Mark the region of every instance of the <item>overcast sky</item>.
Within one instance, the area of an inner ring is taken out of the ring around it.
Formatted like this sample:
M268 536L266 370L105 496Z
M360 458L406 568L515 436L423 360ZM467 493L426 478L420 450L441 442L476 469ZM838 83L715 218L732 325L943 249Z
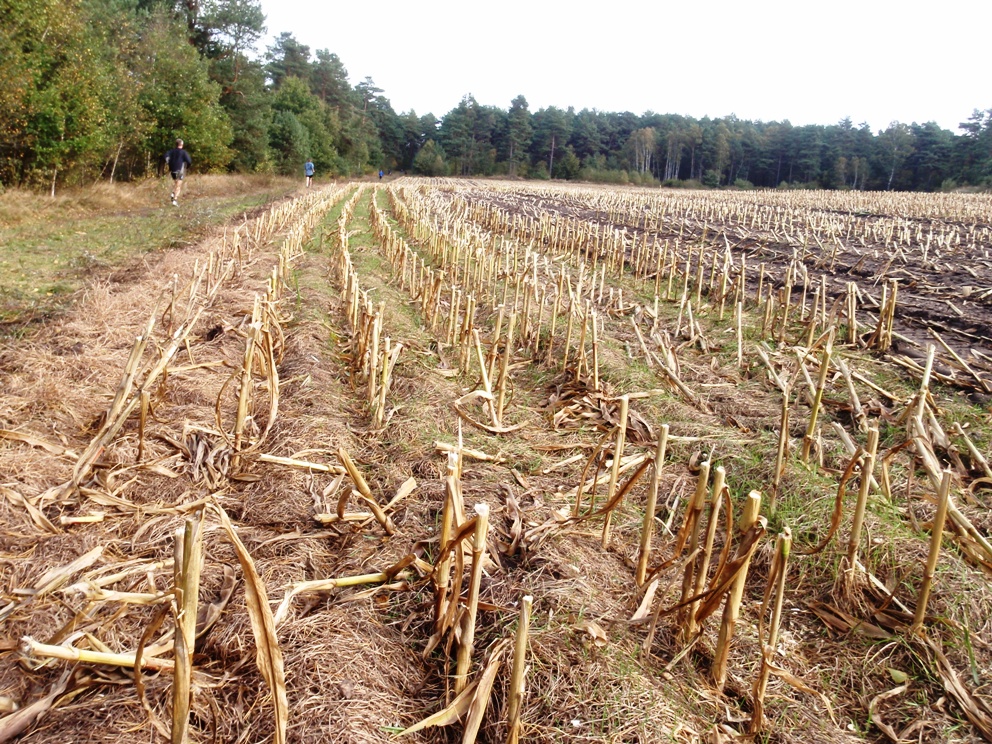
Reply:
M278 33L288 32L312 50L328 49L341 57L353 85L370 76L399 113L445 115L468 93L480 103L507 109L515 95L524 94L532 112L545 107L684 114L699 118L734 114L742 119L789 120L794 124L833 124L847 116L878 131L894 120L905 123L933 121L952 131L976 109L992 109L992 65L988 53L992 0L942 0L935 2L896 0L641 0L612 0L598 3L509 0L481 3L470 0L343 0L262 0L269 35L258 45L261 53Z

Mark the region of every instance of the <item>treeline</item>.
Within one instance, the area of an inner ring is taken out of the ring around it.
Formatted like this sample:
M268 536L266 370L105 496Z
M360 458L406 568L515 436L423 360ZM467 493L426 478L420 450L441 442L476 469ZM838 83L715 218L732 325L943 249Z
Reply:
M976 111L956 134L933 123L893 124L880 133L847 120L828 126L739 120L735 117L697 119L678 115L547 108L532 112L521 95L505 109L481 105L469 94L441 118L397 112L369 77L353 86L340 58L325 48L314 52L283 32L261 56L253 51L266 30L259 0L0 0L0 184L52 187L98 179L133 179L158 171L162 153L182 135L198 170L298 173L307 157L312 158L320 175L355 175L383 168L428 175L499 175L643 184L921 190L992 186L992 110Z
M515 98L508 111L480 105L469 95L443 118L436 135L422 147L410 165L416 172L432 174L499 174L641 184L765 187L787 186L835 189L930 191L964 186L989 187L992 183L992 110L974 113L958 136L934 123L894 124L874 135L866 124L856 127L848 118L835 125L792 126L789 122L754 122L732 117L698 119L668 114L563 110L551 107L530 114L524 97Z
M36 186L78 183L100 179L134 179L160 170L162 155L178 136L185 139L197 171L300 172L307 157L312 157L321 174L354 175L378 167L388 159L379 127L383 113L396 117L370 81L351 87L344 67L336 55L321 49L313 59L309 50L284 33L262 59L252 51L265 32L265 19L258 0L0 0L0 184Z

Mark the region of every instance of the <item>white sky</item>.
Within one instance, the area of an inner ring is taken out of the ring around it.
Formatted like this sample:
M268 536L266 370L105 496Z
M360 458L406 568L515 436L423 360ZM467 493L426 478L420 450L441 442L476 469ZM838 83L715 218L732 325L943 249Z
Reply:
M261 0L269 33L258 47L262 53L276 34L287 31L312 50L328 49L341 57L353 86L369 75L399 113L445 115L469 92L482 104L507 109L515 95L524 94L532 112L545 107L684 114L699 118L736 114L740 119L789 120L794 124L832 124L849 115L856 126L866 120L876 132L896 120L904 123L933 121L952 131L976 109L992 109L992 67L988 55L988 33L992 25L991 0L733 0L614 0L604 3L510 0L480 3L469 0Z

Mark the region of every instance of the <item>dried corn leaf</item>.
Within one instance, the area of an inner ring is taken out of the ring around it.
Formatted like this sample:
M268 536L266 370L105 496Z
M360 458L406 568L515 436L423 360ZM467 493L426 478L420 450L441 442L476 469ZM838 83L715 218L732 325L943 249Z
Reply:
M629 623L636 623L647 619L650 614L650 609L653 603L660 579L654 579L648 586L645 592L642 600L637 609L630 619Z
M490 455L479 450L457 446L436 440L434 444L436 450L440 453L445 453L456 452L466 458L478 461L502 463L506 461L506 458L500 455Z
M508 639L501 642L495 647L485 668L480 676L476 692L473 696L468 712L463 735L462 744L474 744L490 700L490 695L496 675L500 665L502 655L509 644Z
M455 411L462 420L479 429L494 434L502 434L514 432L524 427L526 424L519 424L506 427L493 426L484 424L470 416L456 401L452 405Z
M584 634L583 639L584 642L590 642L597 647L605 647L608 643L608 638L604 629L598 624L592 621L587 620L583 620L571 625L572 629L580 633Z
M220 619L232 596L236 585L236 579L234 571L230 566L224 564L223 569L224 578L219 594L213 602L199 606L196 623L196 639L200 638Z
M286 740L289 714L283 658L275 631L275 622L270 608L264 583L256 570L253 559L241 540L223 508L214 503L214 507L220 518L221 524L234 547L245 577L246 599L250 621L257 648L256 662L264 680L272 692L275 724L274 741L278 744L285 744Z
M140 467L143 471L148 472L172 479L179 478L182 474L166 466L164 461L171 459L176 456L172 456L163 460L147 463L143 463Z
M29 500L19 493L7 487L0 486L0 494L13 504L22 508L27 512L32 521L38 528L56 535L61 532L55 525L51 523L42 511Z
M818 545L807 550L793 550L798 555L814 555L822 551L829 543L840 527L843 508L843 502L846 494L847 484L854 474L856 466L862 462L862 452L858 450L849 462L839 483L831 519L831 524L827 534Z
M160 607L142 634L135 652L136 662L133 669L133 677L137 696L148 716L148 720L165 739L170 739L170 733L158 718L146 697L142 673L142 659L147 645L160 627L169 613L169 607Z
M893 637L890 632L879 626L852 616L836 607L820 602L814 602L809 605L809 609L829 627L837 632L845 634L855 632L872 638L884 640Z
M966 687L946 656L931 642L927 642L929 647L937 661L937 670L946 691L959 705L968 719L976 728L986 741L992 742L992 711L984 701L976 696Z
M401 484L396 493L383 509L383 511L387 512L414 492L417 487L417 482L415 478L411 476Z
M505 498L506 508L506 516L511 521L510 532L511 542L507 545L501 545L501 547L507 555L512 556L516 554L523 532L523 516L518 504L512 493L507 487L507 493Z
M9 741L25 732L33 725L48 711L54 706L56 699L64 693L68 687L72 672L70 671L65 672L44 697L16 711L0 720L0 743Z
M906 740L901 737L892 727L884 722L879 711L879 704L883 701L900 695L908 689L908 684L903 684L895 688L884 693L879 694L872 699L869 706L869 714L871 722L894 744L903 744Z
M39 448L51 454L57 455L61 455L65 454L73 457L77 455L61 445L52 444L38 437L10 430L0 429L0 439L5 439L9 441L17 441L33 447Z
M400 732L397 736L404 736L434 726L447 726L459 720L470 708L474 694L479 683L475 681L468 686L445 708Z
M253 483L262 480L262 476L258 474L242 472L230 475L229 479L233 481L247 483Z
M774 649L770 646L764 646L764 658L765 666L770 672L784 681L792 687L802 692L818 696L824 704L831 719L834 724L839 725L828 697L823 693L812 688L801 679L787 670L772 663L774 656Z
M79 488L79 492L98 505L108 507L114 507L126 511L137 511L140 507L135 503L117 496L128 486L137 479L133 479L111 493L107 493L97 489L85 487Z
M568 519L568 523L577 523L601 516L611 511L619 504L648 468L655 462L643 455L635 456L634 461L639 462L639 467L621 487L617 489L613 497L599 508L592 512L588 512L580 516L573 516ZM621 466L621 471L625 470Z
M719 607L723 597L730 589L742 571L746 571L751 559L759 544L767 532L767 521L764 517L760 517L742 536L733 560L727 561L722 559L717 571L712 579L708 590L698 595L700 599L706 598L696 612L696 622L700 624L712 614Z
M75 574L93 565L103 554L103 546L97 546L68 564L53 568L43 574L34 585L34 597L40 597L62 586Z

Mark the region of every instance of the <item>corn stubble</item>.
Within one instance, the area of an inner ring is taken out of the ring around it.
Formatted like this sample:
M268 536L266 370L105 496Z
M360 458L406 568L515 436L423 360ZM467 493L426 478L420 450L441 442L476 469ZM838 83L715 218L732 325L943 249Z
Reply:
M934 658L941 685L981 733L992 716L933 640L944 631L926 615L945 538L978 570L992 570L992 546L954 498L992 473L978 443L958 420L946 426L933 382L989 390L989 369L980 356L968 360L937 333L923 365L908 357L893 358L919 386L909 399L887 391L860 366L863 351L888 352L897 339L899 280L881 274L880 300L855 282L829 287L826 276L855 250L851 235L883 241L898 257L924 241L892 222L871 226L818 222L796 207L769 210L755 203L713 206L681 195L671 201L559 187L533 193L574 203L576 218L531 206L532 187L401 181L387 189L344 188L279 207L225 237L223 250L194 267L188 286L172 280L132 347L110 405L90 441L73 457L72 477L32 498L4 485L0 494L41 533L60 534L45 510L74 501L139 515L141 509L107 478L104 458L138 417L135 472L164 475L186 456L197 479L190 499L157 508L154 515L180 522L173 560L125 568L102 581L92 566L107 559L101 546L46 572L0 607L0 621L23 617L70 591L93 606L172 607L172 624L159 617L134 651L113 651L91 633L22 639L24 662L40 666L60 661L172 674L171 740L191 742L198 695L196 641L228 611L233 583L200 630L199 581L223 561L211 533L222 533L238 564L273 741L286 742L294 725L293 678L280 642L310 610L297 597L390 604L411 593L424 597L400 623L441 691L419 722L409 709L395 732L411 737L434 727L458 727L462 740L560 740L539 699L568 693L536 687L554 660L546 644L579 644L594 661L640 640L637 674L658 681L679 665L700 667L717 697L729 689L750 700L750 714L740 731L727 721L712 721L714 734L757 735L779 726L768 691L773 678L818 701L836 729L832 700L802 675L782 638L796 587L788 578L814 569L815 556L852 578L830 589L812 612L833 630L867 627L880 638L901 636ZM440 506L414 504L419 485L411 476L389 500L363 452L341 442L281 453L262 451L277 439L287 384L280 377L291 319L285 292L304 247L335 203L343 205L329 244L331 276L342 307L343 375L360 405L370 449L387 437L400 408L392 399L414 340L399 340L387 291L405 294L436 351L438 377L453 381L447 406L458 443L430 439L429 448L446 460ZM259 561L269 543L244 538L223 492L234 483L258 483L276 472L307 477L321 530L370 540L372 568L277 584L281 597L275 614L267 598L275 580ZM276 232L286 236L264 290L235 328L243 340L239 366L219 385L213 421L191 427L174 444L179 459L157 458L156 414L185 349L190 362L201 319ZM909 474L919 465L937 508L918 597L896 596L861 537L874 502L895 502L897 476L907 498L919 498ZM762 472L769 497L749 488L731 437L707 435L729 411L720 386L748 385L767 401L776 443ZM559 587L536 572L572 546L604 564L578 566L620 599L595 618L555 618ZM830 525L813 525L790 504L806 472L834 481ZM518 436L532 445L561 447L566 457L537 474L506 470ZM781 279L764 263L749 272L742 242L781 239L792 248ZM553 374L553 401L536 417L524 370ZM385 261L388 282L359 274L352 253L374 249ZM353 246L357 209L366 207L374 248ZM652 386L634 387L620 372L633 359L644 365ZM38 701L37 716L48 715L68 683L60 679ZM132 570L147 574L148 592L115 589ZM0 741L30 726L23 715L0 719ZM813 548L793 546L792 519L803 522L803 536L824 534ZM499 502L479 482L476 467L502 481ZM3 430L12 446L59 447ZM860 482L849 523L844 516L848 483ZM615 619L623 602L638 607L627 628ZM852 528L846 546L827 552L846 523ZM924 239L949 251L950 230ZM155 587L165 569L173 570L171 589ZM721 375L722 333L732 339ZM756 635L750 621L764 583ZM65 525L83 529L101 522L75 519ZM771 519L779 533L773 545L766 540ZM897 433L880 445L881 424ZM465 492L478 502L468 517ZM804 432L796 449L792 421ZM140 686L149 720L157 719ZM476 437L466 447L462 424ZM871 711L882 721L880 696ZM406 513L429 516L421 526Z

